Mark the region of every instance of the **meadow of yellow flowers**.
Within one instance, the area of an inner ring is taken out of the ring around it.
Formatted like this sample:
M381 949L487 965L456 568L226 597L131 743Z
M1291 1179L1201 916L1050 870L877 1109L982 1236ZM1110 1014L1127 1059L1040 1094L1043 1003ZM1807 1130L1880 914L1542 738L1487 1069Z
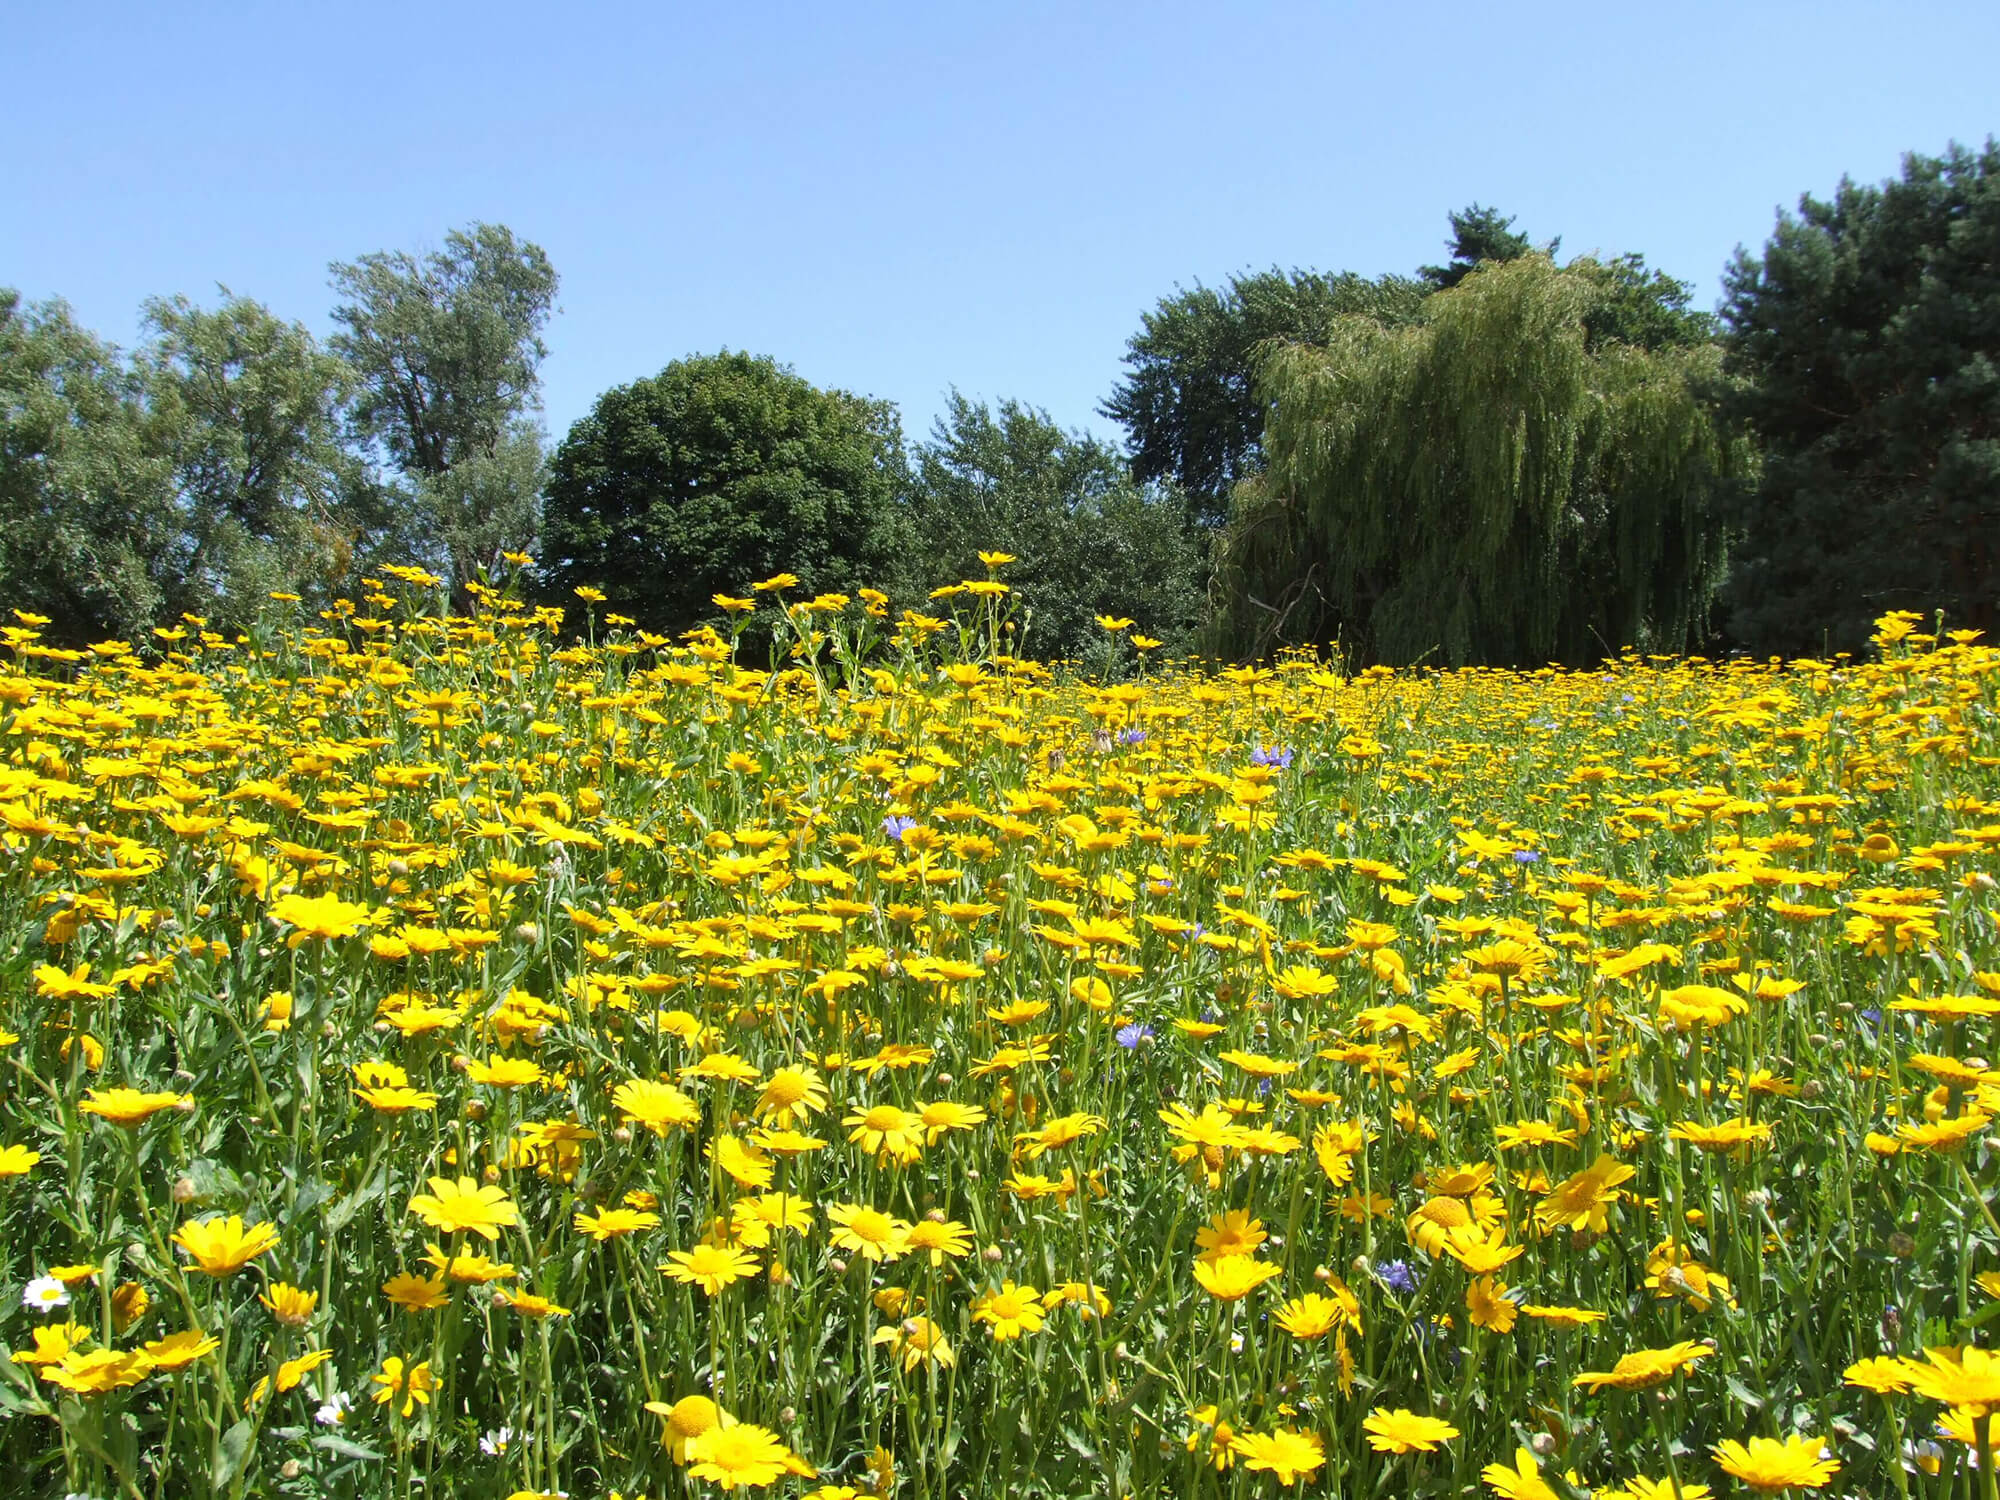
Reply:
M441 615L434 578L393 568L357 603L224 639L193 622L144 642L56 650L24 616L0 635L0 1273L0 1452L9 1496L861 1497L1346 1496L1650 1499L1781 1493L1993 1497L2000 1259L1988 1125L2000 1108L1995 868L2000 859L2000 652L1906 614L1885 617L1868 661L1613 660L1594 672L1360 672L1306 657L1227 671L1166 662L1112 618L1127 671L1102 680L1009 658L1004 558L991 573L899 616L879 594L807 598L783 575L719 602L738 633L633 633L589 593L565 615L486 591L473 617Z

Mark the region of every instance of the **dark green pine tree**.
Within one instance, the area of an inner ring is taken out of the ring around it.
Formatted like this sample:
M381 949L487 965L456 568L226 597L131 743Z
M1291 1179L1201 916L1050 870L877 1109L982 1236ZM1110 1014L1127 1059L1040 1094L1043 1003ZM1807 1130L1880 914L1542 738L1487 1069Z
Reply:
M1829 202L1805 196L1796 215L1783 214L1760 255L1740 250L1726 275L1727 369L1739 379L1724 393L1723 410L1760 442L1764 456L1761 477L1745 494L1726 598L1731 636L1758 652L1803 653L1863 648L1872 619L1891 609L1944 610L1954 624L1994 631L2000 591L2000 151L1991 140L1977 153L1955 145L1941 158L1908 156L1900 177L1872 187L1843 181Z
M1450 289L1486 263L1504 263L1530 253L1534 247L1526 234L1512 230L1514 216L1502 216L1498 209L1476 203L1448 215L1453 234L1446 244L1453 256L1447 265L1420 267L1420 277L1434 289ZM1560 243L1559 238L1546 248L1552 258Z

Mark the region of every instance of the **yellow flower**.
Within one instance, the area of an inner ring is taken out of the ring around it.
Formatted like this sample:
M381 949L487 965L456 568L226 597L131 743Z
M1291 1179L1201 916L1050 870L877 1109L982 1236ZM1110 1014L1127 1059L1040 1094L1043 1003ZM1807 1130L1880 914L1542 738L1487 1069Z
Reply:
M391 1277L381 1288L384 1295L406 1311L414 1313L439 1309L448 1305L450 1298L447 1283L441 1278L422 1277L406 1272Z
M1517 1449L1513 1468L1497 1463L1487 1465L1481 1472L1481 1480L1503 1500L1559 1500L1557 1494L1540 1476L1539 1465L1532 1451L1525 1447Z
M391 1403L398 1394L405 1396L400 1413L403 1418L409 1418L417 1405L429 1405L435 1382L428 1360L406 1370L404 1361L395 1355L384 1358L381 1372L369 1378L378 1388L372 1396L376 1405Z
M498 1240L500 1228L519 1224L517 1209L503 1189L496 1186L483 1186L471 1176L455 1179L429 1178L430 1194L413 1196L408 1208L429 1226L446 1233L474 1232L493 1242Z
M684 1285L698 1286L711 1298L736 1281L754 1274L757 1268L757 1258L741 1250L714 1244L698 1244L692 1250L669 1252L668 1263L658 1268L672 1279Z
M1415 1413L1407 1409L1388 1409L1376 1408L1369 1413L1362 1424L1374 1451L1398 1454L1435 1451L1442 1443L1460 1435L1459 1430L1440 1419Z
M105 1090L87 1089L85 1100L78 1106L82 1112L99 1116L112 1123L127 1127L135 1126L154 1114L167 1109L191 1110L194 1102L191 1096L167 1092L145 1092L122 1087Z
M877 1345L886 1345L895 1354L900 1356L906 1373L925 1363L947 1368L955 1366L955 1355L942 1329L928 1317L917 1316L877 1330L871 1341Z
M940 1266L946 1257L962 1258L972 1251L972 1240L968 1227L954 1221L925 1218L908 1225L905 1237L905 1246L908 1253L927 1254L932 1267Z
M288 945L295 948L310 938L329 940L350 936L371 925L375 914L367 907L352 904L332 896L311 897L287 893L270 908L270 917L293 928L287 938Z
M0 1149L0 1177L24 1175L43 1159L41 1154L20 1145L11 1145Z
M1309 1478L1323 1465L1325 1458L1323 1442L1317 1433L1278 1429L1268 1433L1247 1433L1234 1436L1231 1441L1232 1451L1248 1470L1271 1473L1281 1485L1289 1486Z
M828 1219L834 1227L832 1239L835 1246L860 1255L870 1261L892 1261L907 1253L909 1225L877 1210L856 1204L835 1204L827 1208Z
M1701 1343L1682 1341L1663 1349L1644 1349L1622 1354L1610 1372L1588 1372L1575 1376L1570 1383L1574 1386L1600 1390L1607 1386L1627 1390L1639 1390L1660 1384L1715 1352Z
M296 1328L303 1327L311 1317L318 1301L318 1293L301 1289L283 1282L272 1282L259 1299L279 1323Z
M988 1324L996 1341L1005 1341L1038 1331L1044 1319L1044 1310L1039 1300L1040 1293L1031 1286L1019 1286L1006 1279L997 1291L990 1290L975 1301L971 1310L974 1320Z
M1976 1417L2000 1411L2000 1356L1976 1346L1969 1345L1957 1348L1946 1347L1925 1349L1925 1361L1903 1360L1909 1379L1909 1388L1925 1398L1956 1408L1964 1408Z
M219 1216L183 1225L173 1238L173 1243L186 1251L203 1273L218 1278L235 1274L252 1260L275 1247L279 1242L274 1223L264 1222L246 1228L241 1216L232 1215L225 1219Z
M470 1061L465 1070L467 1078L472 1082L500 1088L513 1088L540 1084L546 1081L547 1075L540 1065L531 1059L496 1056L483 1061Z
M1341 1302L1315 1291L1282 1304L1274 1316L1274 1322L1295 1338L1307 1341L1320 1339L1347 1321L1348 1312Z
M742 1487L763 1487L787 1473L796 1472L796 1459L774 1433L756 1424L739 1423L726 1426L718 1424L690 1443L688 1473L694 1478L710 1480L726 1491Z
M662 1221L659 1214L627 1208L611 1207L594 1214L579 1213L574 1216L573 1226L577 1231L588 1235L599 1243L642 1230L659 1227Z
M1510 1333L1517 1319L1519 1310L1516 1304L1506 1296L1507 1288L1489 1274L1477 1278L1468 1285L1465 1299L1471 1321L1478 1327L1500 1334Z
M522 1315L537 1318L554 1316L566 1317L571 1315L571 1310L561 1306L549 1299L537 1294L519 1291L496 1285L494 1292L496 1302Z
M12 1352L11 1363L38 1366L54 1364L90 1338L90 1330L76 1322L41 1324L29 1329L34 1348Z
M752 1112L758 1120L778 1128L788 1128L796 1121L803 1122L808 1115L823 1112L829 1100L826 1087L819 1074L809 1067L783 1067L773 1071L765 1083Z
M307 1374L332 1360L334 1356L332 1351L327 1349L309 1350L309 1352L279 1365L275 1381L276 1389L280 1392L289 1391L299 1386Z
M687 1465L692 1443L719 1425L734 1423L709 1397L690 1395L671 1405L656 1401L645 1402L645 1409L663 1419L661 1442L677 1465Z
M641 1078L621 1085L613 1092L613 1103L619 1108L627 1122L641 1125L655 1134L663 1136L672 1128L693 1128L700 1123L700 1109L686 1093L670 1084Z
M1759 1492L1776 1492L1795 1488L1818 1489L1825 1486L1840 1467L1819 1438L1794 1434L1781 1441L1766 1437L1752 1437L1746 1443L1728 1439L1711 1449L1721 1469Z
M1563 1228L1602 1233L1607 1229L1607 1208L1616 1198L1615 1188L1635 1175L1634 1169L1622 1165L1609 1156L1601 1154L1592 1165L1566 1179L1552 1190L1535 1208L1535 1221L1545 1232Z
M58 1362L41 1366L40 1375L45 1380L78 1395L96 1395L136 1384L148 1376L154 1368L151 1358L142 1351L121 1351L105 1349L83 1353L69 1353Z
M1203 1290L1222 1301L1235 1301L1244 1298L1261 1285L1282 1275L1282 1267L1258 1260L1250 1255L1229 1255L1213 1261L1196 1261L1193 1276Z

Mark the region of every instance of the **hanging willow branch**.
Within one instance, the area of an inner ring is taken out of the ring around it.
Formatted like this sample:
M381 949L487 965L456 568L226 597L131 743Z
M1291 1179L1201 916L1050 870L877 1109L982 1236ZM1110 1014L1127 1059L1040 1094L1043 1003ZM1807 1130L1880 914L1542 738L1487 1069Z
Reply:
M1259 387L1267 408L1268 473L1240 488L1217 563L1219 649L1242 656L1339 635L1352 652L1377 660L1408 663L1432 653L1447 663L1586 662L1627 644L1679 650L1699 633L1724 557L1712 510L1717 488L1740 460L1718 435L1695 387L1717 367L1713 348L1647 351L1619 344L1588 348L1584 322L1605 291L1586 266L1561 269L1534 255L1485 269L1426 301L1419 323L1392 330L1365 318L1342 318L1325 346L1277 345L1265 350Z

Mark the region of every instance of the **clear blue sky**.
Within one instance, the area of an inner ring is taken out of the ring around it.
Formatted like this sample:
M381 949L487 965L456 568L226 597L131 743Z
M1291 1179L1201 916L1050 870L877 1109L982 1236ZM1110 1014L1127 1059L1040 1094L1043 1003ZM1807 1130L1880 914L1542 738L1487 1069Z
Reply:
M1440 259L1447 210L1480 199L1570 252L1639 250L1714 301L1721 267L1737 243L1761 244L1781 203L1896 172L1902 154L2000 133L2000 3L1395 6L1385 4L903 5L129 4L27 4L10 14L0 73L0 285L69 300L84 323L129 344L143 296L180 291L207 301L219 282L325 332L327 262L382 248L425 248L470 220L502 221L545 247L563 279L544 369L547 425L558 437L601 390L724 345L778 356L812 381L894 399L913 435L927 430L946 388L1042 404L1063 424L1112 430L1096 413L1142 311L1175 286L1274 263L1377 273Z

